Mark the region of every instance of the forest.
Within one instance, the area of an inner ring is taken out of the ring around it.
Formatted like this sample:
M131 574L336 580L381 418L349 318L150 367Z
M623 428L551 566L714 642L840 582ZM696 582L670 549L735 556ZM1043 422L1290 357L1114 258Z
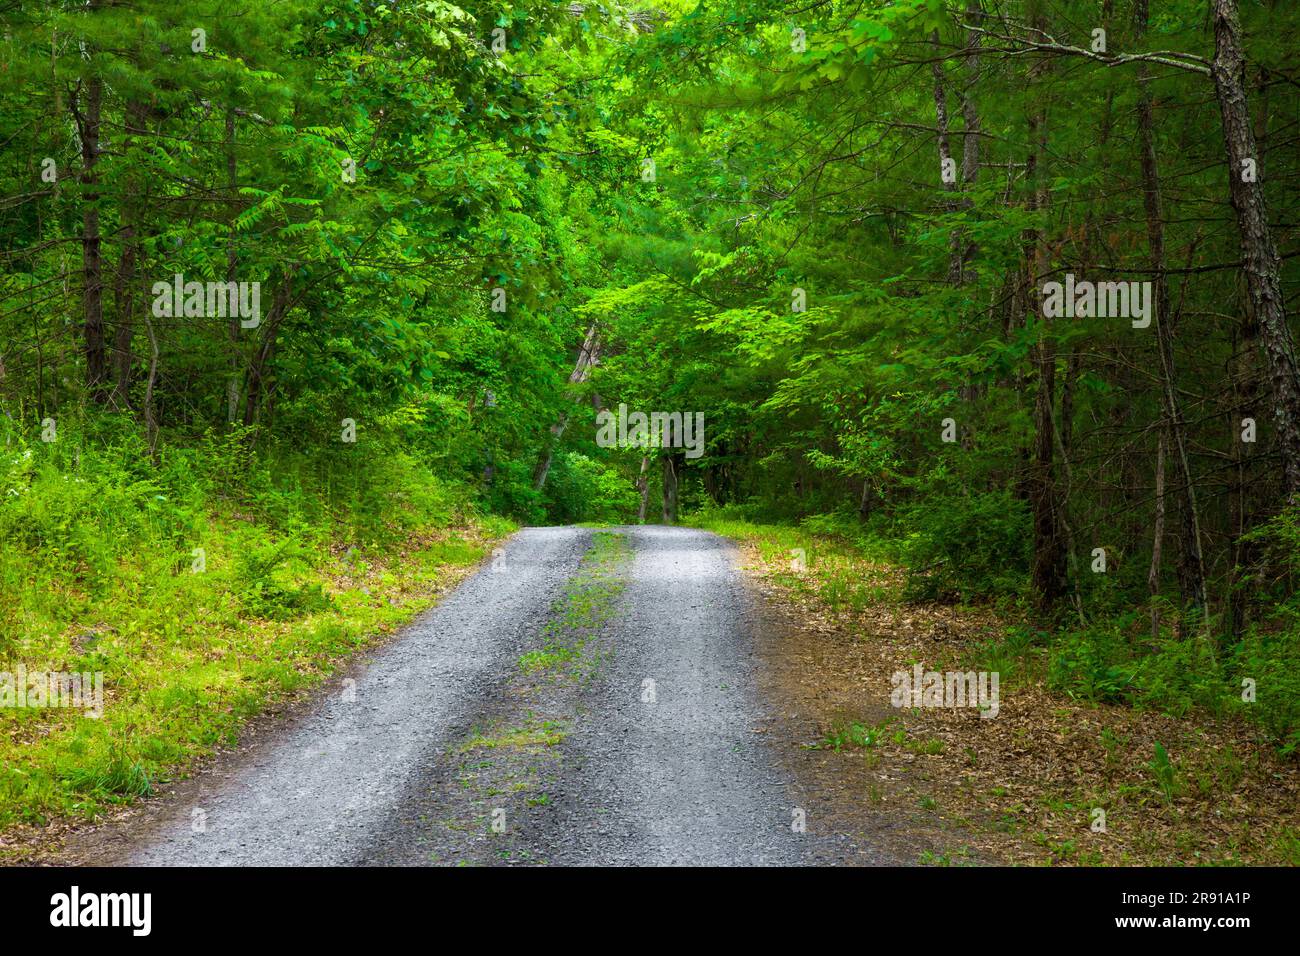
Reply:
M1006 624L968 659L1026 668L1058 697L1239 726L1272 758L1293 767L1300 743L1300 377L1294 340L1300 280L1300 7L1285 0L654 0L620 3L445 0L0 0L0 664L104 673L110 708L94 726L57 713L1 713L0 829L80 815L149 792L159 775L237 733L244 720L434 599L423 583L437 568L469 568L519 526L685 524L741 536L776 527L895 569L903 605L980 609ZM875 585L845 573L832 582L839 603L874 601Z

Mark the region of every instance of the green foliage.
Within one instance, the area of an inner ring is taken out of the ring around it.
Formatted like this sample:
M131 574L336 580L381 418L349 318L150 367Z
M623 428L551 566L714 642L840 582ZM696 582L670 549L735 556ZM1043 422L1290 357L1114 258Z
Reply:
M1111 628L1099 628L1088 631L1068 633L1052 651L1047 677L1049 686L1070 696L1090 700L1117 703L1129 702L1134 689L1134 655L1128 641Z
M585 455L569 452L557 456L546 486L546 501L548 513L557 521L564 523L594 522L616 524L635 522L639 499L636 490L619 471Z
M906 532L899 547L908 569L907 595L915 599L959 599L964 601L1001 596L1013 596L1022 592L1030 558L1029 514L1025 503L1004 492L993 492L976 496L934 498L911 507L899 521Z
M261 452L224 433L190 439L189 446L160 445L156 467L134 431L111 418L61 419L59 441L34 443L0 419L0 668L102 673L107 701L101 720L67 709L7 708L0 712L0 826L69 813L92 815L103 805L142 795L195 755L233 737L243 719L328 674L334 662L426 605L421 588L451 567L478 562L484 551L472 542L422 544L421 537L474 520L470 489L455 486L396 448L367 461L281 448ZM407 559L385 571L386 594L368 576L399 547ZM389 604L402 588L413 588L418 596Z
M1140 613L1104 620L1086 627L1064 628L1055 634L1022 626L1009 627L1001 639L974 647L969 659L980 668L1001 673L1004 683L1026 676L1042 676L1053 690L1076 699L1149 708L1180 717L1196 712L1223 717L1234 716L1254 722L1283 753L1294 753L1300 740L1300 685L1295 664L1300 657L1295 631L1254 628L1242 641L1226 648L1219 647L1211 636L1201 633L1180 637L1166 631L1154 644L1150 639L1148 615ZM1256 700L1246 700L1244 693L1247 680L1255 688Z
M1157 741L1154 745L1154 754L1152 759L1147 765L1155 780L1166 802L1172 802L1178 795L1181 789L1176 769L1173 764L1165 747Z
M874 725L868 725L857 722L849 722L832 727L818 744L812 745L812 749L830 749L838 753L847 747L862 748L870 748L878 746L885 737L885 733L895 721L893 717Z
M296 586L287 582L293 566L301 567L308 564L309 551L292 537L282 541L240 549L235 560L233 578L240 586L239 597L249 615L268 619L288 619L328 609L330 602L318 581L305 582Z
M973 63L965 5L928 0L793 7L765 0L644 6L231 0L200 16L183 4L10 0L0 12L0 652L104 668L122 688L122 723L51 735L60 774L5 767L0 806L32 814L131 792L354 647L385 612L325 581L397 546L464 564L475 549L432 539L473 519L620 523L635 520L642 464L655 494L668 457L689 521L758 537L769 560L804 546L813 571L798 581L844 611L897 597L861 567L880 557L903 563L909 600L1050 602L1034 559L1060 553L1060 594L1036 621L976 650L1008 673L1041 673L1055 690L1091 700L1245 716L1288 752L1300 747L1300 509L1285 506L1270 383L1236 264L1241 256L1211 81L1199 71L1164 67L1139 83L1136 63L1027 50L1043 34L1081 45L1100 13L1092 0L983 4L989 39ZM1297 214L1294 50L1300 7L1243 4L1250 100L1285 300L1292 303L1300 266L1285 240ZM1046 276L1147 277L1155 271L1136 122L1150 93L1170 287L1170 365L1154 331L1111 319L1046 320L1033 300ZM704 451L598 448L592 409L703 412ZM152 287L174 277L260 283L261 321L155 313ZM1127 12L1110 11L1111 49L1209 52L1203 2L1172 0L1140 36ZM1194 490L1209 605L1193 606L1188 487ZM947 105L947 149L964 173L957 183L940 179L935 89ZM1164 441L1165 532L1152 577L1157 449ZM1173 446L1163 378L1180 402L1188 476ZM1257 444L1236 439L1246 413L1259 420ZM1094 575L1087 555L1103 546L1111 567ZM598 344L598 362L576 361L584 340ZM1257 683L1257 702L1241 701L1242 680Z

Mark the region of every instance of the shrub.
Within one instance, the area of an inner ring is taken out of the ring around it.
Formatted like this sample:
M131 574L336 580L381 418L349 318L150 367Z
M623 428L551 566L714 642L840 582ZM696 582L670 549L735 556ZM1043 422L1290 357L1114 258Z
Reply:
M914 600L969 600L1019 594L1024 587L1030 560L1030 519L1027 505L1003 490L974 496L946 497L911 506L900 520L906 530L901 555L908 572L905 596Z
M582 522L623 523L634 519L639 505L639 495L633 483L614 469L587 456L575 453L556 454L546 488L549 514L553 520L561 523Z

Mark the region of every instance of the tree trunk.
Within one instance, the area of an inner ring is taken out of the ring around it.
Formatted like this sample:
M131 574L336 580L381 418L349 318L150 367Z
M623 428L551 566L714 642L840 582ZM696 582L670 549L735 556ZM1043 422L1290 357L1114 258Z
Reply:
M858 511L860 521L865 521L870 517L871 509L871 487L870 480L864 479L862 485L862 489L859 502Z
M980 156L980 121L973 94L979 79L981 35L973 30L968 33L964 65L965 81L961 94L961 108L964 120L962 167L962 181L964 190L969 190L978 180ZM966 237L963 230L958 269L958 285L976 279L976 272L971 264L978 251L976 243ZM966 19L972 26L980 26L983 16L979 0L968 0ZM973 201L968 197L962 201L962 208L973 208Z
M84 336L86 359L86 385L92 399L102 404L108 400L108 369L106 357L103 311L103 281L102 246L98 207L98 165L102 111L103 82L95 76L85 81L84 114L74 106L81 144L83 166L81 180L85 188L83 196L82 281Z
M1187 582L1187 594L1195 607L1204 609L1207 601L1206 576L1202 552L1199 516L1193 477L1186 448L1186 429L1175 385L1173 346L1173 318L1167 276L1162 202L1155 141L1150 76L1146 64L1138 64L1138 127L1145 209L1151 264L1155 274L1154 320L1162 381L1162 403L1173 450L1182 500L1180 512L1180 559L1183 565L1181 579ZM1139 38L1146 34L1148 15L1147 0L1135 0L1134 13L1135 31Z
M663 474L662 519L664 524L675 524L678 516L678 470L675 455L665 455L662 459Z
M932 73L934 84L934 97L936 112L937 144L940 161L941 185L946 192L955 194L958 190L955 162L952 158L949 131L949 121L943 71L939 55L939 35L937 30L932 33L932 42L937 50L932 65ZM962 243L960 235L955 229L949 237L949 263L948 282L955 285L960 284L962 265ZM951 200L945 203L946 211L953 212L957 207L957 201ZM951 168L952 180L945 178Z
M1231 456L1233 477L1229 501L1232 543L1230 568L1227 585L1229 629L1234 639L1239 639L1245 629L1251 596L1242 583L1254 549L1244 538L1249 526L1249 517L1252 511L1248 473L1253 445L1240 440L1243 418L1255 418L1258 399L1258 384L1254 366L1258 361L1257 329L1248 310L1233 339L1233 356L1231 362L1232 402L1227 421L1228 433L1233 436Z
M116 316L112 353L113 377L114 382L110 403L115 409L124 410L130 406L129 393L133 361L132 348L135 303L139 300L138 279L136 275L138 250L135 225L129 222L123 226L121 235L124 244L118 266L114 297Z
M139 283L141 194L144 186L139 177L133 175L129 180L128 193L123 200L122 251L119 259L114 292L116 317L112 354L113 376L114 382L111 403L116 409L127 409L131 403L129 393L134 362L132 346L137 305L143 300ZM128 154L135 137L147 133L148 110L146 104L137 100L131 100L126 104L123 143L123 153Z
M228 109L225 118L225 142L227 185L230 204L230 222L227 243L227 257L226 280L230 282L236 281L238 258L236 250L234 221L238 214L237 198L238 194L237 163L235 150L236 136L236 116L233 109ZM228 425L238 421L240 393L240 353L239 346L240 318L232 316L228 325L229 359L226 394L226 415Z
M292 272L287 270L283 274L275 293L271 309L265 318L261 343L249 365L245 390L243 424L250 427L257 422L261 408L269 390L266 379L276 343L278 328L290 309L291 297L290 291L293 279Z
M649 490L649 476L648 472L650 460L649 456L643 456L637 481L637 487L640 497L638 516L638 524L644 524L647 509Z
M1150 615L1152 640L1157 642L1160 632L1159 610L1156 601L1159 595L1165 512L1165 437L1162 431L1158 437L1156 470L1155 475L1155 511L1153 521L1153 530L1152 555L1148 575L1148 587L1151 600Z
M570 387L586 381L590 374L591 367L599 362L600 342L597 325L593 322L586 334L575 363L575 367L568 380ZM554 453L565 430L569 419L567 411L551 428L541 457L534 471L533 482L535 491L541 491L545 484L553 459Z
M1215 37L1215 53L1211 68L1220 110L1227 157L1231 197L1239 228L1245 275L1269 377L1278 444L1283 466L1284 495L1293 500L1300 496L1300 380L1279 277L1279 259L1269 225L1263 190L1258 176L1243 177L1243 171L1259 160L1244 87L1244 58L1237 0L1211 0Z
M1031 151L1027 163L1027 179L1032 189L1031 208L1039 213L1039 225L1032 230L1032 253L1030 259L1030 299L1039 307L1040 331L1034 354L1038 381L1034 409L1035 441L1030 484L1034 532L1033 584L1038 593L1040 605L1045 609L1054 605L1064 593L1066 557L1059 526L1054 456L1055 432L1054 414L1056 350L1048 331L1048 321L1041 307L1041 284L1047 271L1049 256L1045 231L1048 196L1047 179L1042 168L1047 154L1047 119L1045 106L1039 105L1029 121ZM1031 83L1047 70L1046 61L1039 61L1030 71ZM1041 29L1046 25L1040 21L1036 26Z

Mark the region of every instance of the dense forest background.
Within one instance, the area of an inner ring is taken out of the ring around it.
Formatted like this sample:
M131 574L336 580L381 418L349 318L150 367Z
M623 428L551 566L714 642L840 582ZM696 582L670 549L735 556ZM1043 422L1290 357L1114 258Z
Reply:
M1300 205L1300 8L1283 0L916 0L461 4L432 0L210 0L0 0L0 653L85 662L124 634L167 644L210 625L185 615L197 548L218 574L203 586L235 596L222 613L289 617L329 603L291 573L350 547L384 549L429 526L494 515L525 523L733 518L799 524L902 564L912 599L996 603L1032 622L1013 639L1049 646L1060 687L1101 699L1223 710L1257 684L1261 730L1288 753L1299 743L1300 383L1293 340ZM597 413L616 406L704 414L705 453L597 444ZM1043 285L1070 281L1151 283L1150 319L1047 314ZM156 287L183 282L260 284L257 316L159 307Z

